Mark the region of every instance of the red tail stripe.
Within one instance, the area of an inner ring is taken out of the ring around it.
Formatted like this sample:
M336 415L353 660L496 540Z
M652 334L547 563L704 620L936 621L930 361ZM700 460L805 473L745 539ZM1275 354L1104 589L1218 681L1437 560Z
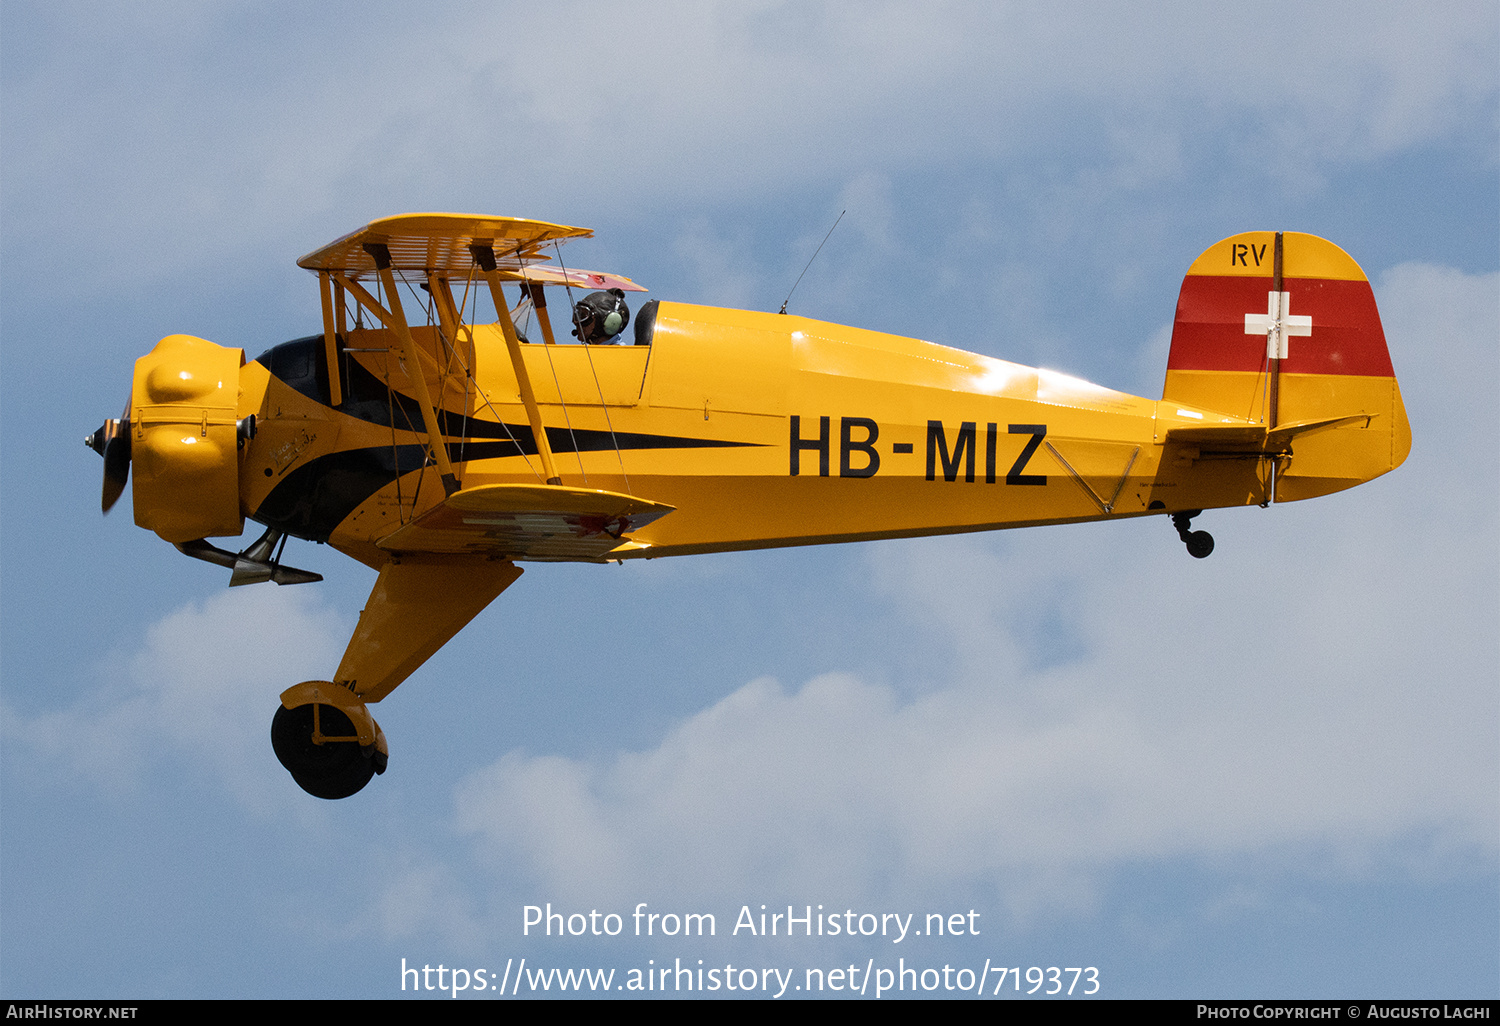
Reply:
M1289 295L1289 314L1312 317L1312 335L1289 338L1289 355L1281 364L1282 373L1335 374L1369 376L1394 376L1372 289L1367 281L1285 278L1282 287ZM1266 336L1245 333L1245 314L1266 314L1272 278L1190 275L1184 279L1177 309L1168 364L1168 370L1261 371L1266 357Z

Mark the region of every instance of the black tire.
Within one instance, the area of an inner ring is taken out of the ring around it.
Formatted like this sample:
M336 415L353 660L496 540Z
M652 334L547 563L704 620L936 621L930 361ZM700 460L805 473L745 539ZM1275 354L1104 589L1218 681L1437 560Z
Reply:
M1214 551L1214 540L1211 534L1205 531L1195 531L1190 534L1186 541L1187 551L1195 558L1204 559Z
M289 710L279 705L273 720L271 734L273 749L278 759L302 789L319 798L335 800L350 796L361 790L375 774L374 762L355 742L331 742L320 745L312 743L314 703ZM324 704L317 710L322 732L330 736L349 736L355 734L355 728L347 716L335 707Z

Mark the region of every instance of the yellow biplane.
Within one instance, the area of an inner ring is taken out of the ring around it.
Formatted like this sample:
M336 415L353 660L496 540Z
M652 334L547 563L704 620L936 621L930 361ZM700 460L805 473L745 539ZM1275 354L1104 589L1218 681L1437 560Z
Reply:
M631 316L625 295L645 291L626 278L567 267L559 245L590 231L546 222L454 214L410 214L378 220L298 260L321 283L322 333L279 344L248 363L242 350L183 335L168 336L136 364L128 409L86 439L105 458L104 510L122 494L132 463L134 519L187 554L231 569L230 585L320 580L281 561L288 536L327 543L379 571L344 656L329 680L302 682L284 691L271 728L274 751L299 785L320 798L348 797L385 769L389 748L367 705L382 700L521 574L518 561L603 561L1009 528L1166 514L1194 557L1208 556L1214 540L1189 524L1204 509L1302 499L1350 487L1396 468L1408 454L1411 435L1370 285L1358 265L1337 246L1308 234L1251 231L1214 244L1189 267L1178 303L1163 398L1138 398L1071 378L921 341L791 316L650 300ZM240 535L247 517L265 526L264 535L236 553L206 539ZM561 289L576 343L558 338L548 314ZM496 313L492 324L478 317L481 300Z

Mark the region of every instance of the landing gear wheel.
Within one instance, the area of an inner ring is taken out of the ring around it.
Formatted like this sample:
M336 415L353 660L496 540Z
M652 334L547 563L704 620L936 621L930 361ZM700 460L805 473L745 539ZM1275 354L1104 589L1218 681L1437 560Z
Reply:
M325 741L321 744L313 743L314 711L316 707L320 730L326 737L349 737L355 734L355 728L349 717L332 705L310 703L291 710L278 705L271 728L272 745L278 759L302 789L317 797L332 800L348 797L360 791L378 770L373 756L384 754L374 751L366 753L355 741Z

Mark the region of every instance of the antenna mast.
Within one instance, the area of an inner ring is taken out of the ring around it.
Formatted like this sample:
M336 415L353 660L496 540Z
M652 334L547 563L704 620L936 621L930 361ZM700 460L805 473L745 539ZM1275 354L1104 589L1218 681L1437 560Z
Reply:
M795 290L813 261L819 253L846 212L846 208L840 214L819 246L812 256L794 284L780 308L779 313L784 315L787 311L787 304Z

